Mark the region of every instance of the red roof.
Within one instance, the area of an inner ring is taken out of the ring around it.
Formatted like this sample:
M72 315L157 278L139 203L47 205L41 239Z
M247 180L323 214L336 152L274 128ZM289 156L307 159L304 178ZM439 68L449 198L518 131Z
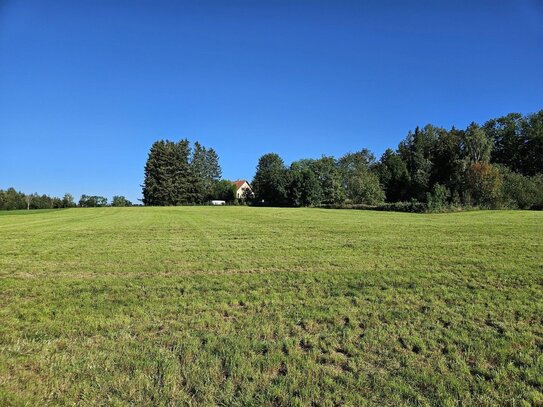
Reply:
M244 184L244 183L248 182L245 180L235 180L237 181L233 181L233 183L236 187L236 190L239 190Z

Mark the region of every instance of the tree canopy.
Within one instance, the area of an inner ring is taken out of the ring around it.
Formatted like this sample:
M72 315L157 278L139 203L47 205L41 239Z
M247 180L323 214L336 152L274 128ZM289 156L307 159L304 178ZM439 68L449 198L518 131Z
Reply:
M147 205L162 206L192 204L201 204L213 198L216 191L215 184L220 180L221 170L217 153L211 148L207 148L196 142L192 150L188 140L184 139L177 142L166 140L156 141L151 147L144 170L143 203Z
M396 149L387 149L378 161L368 149L346 154L338 159L331 156L324 156L318 159L302 159L294 162L287 168L279 155L270 152L260 158L253 183L257 198L270 205L312 206L358 204L375 206L383 203L414 202L432 210L440 210L448 206L497 208L502 207L527 208L543 208L543 115L543 111L525 116L515 113L489 120L481 126L473 122L464 131L453 127L449 130L429 124L409 132Z
M178 141L160 140L152 143L144 169L143 200L144 205L169 205L202 204L214 199L243 203L254 201L268 205L311 206L408 204L417 209L441 210L447 207L458 207L543 209L543 110L536 113L525 115L514 113L488 120L482 125L473 122L464 129L447 129L429 124L409 132L396 149L388 148L377 161L372 151L364 148L344 154L341 158L324 155L319 158L302 158L287 165L277 153L268 153L259 158L252 184L253 192L237 199L233 183L221 179L222 173L217 152L196 142L192 148L187 138ZM0 209L42 209L75 207L130 206L131 202L122 195L114 196L110 205L104 196L82 195L77 205L72 195L66 193L62 198L34 193L27 194L9 188L0 192Z

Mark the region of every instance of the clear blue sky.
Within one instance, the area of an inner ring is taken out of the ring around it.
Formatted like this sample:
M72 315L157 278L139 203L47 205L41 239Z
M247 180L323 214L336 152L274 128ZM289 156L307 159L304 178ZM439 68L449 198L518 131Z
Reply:
M543 108L543 0L480 1L212 1L68 1L0 0L0 189L12 186L25 192L89 194L124 195L133 200L140 198L144 164L151 143L160 138L197 140L218 151L225 179L252 178L258 158L266 152L278 152L288 163L299 158L341 154L367 147L378 156L388 147L395 147L411 128L428 123L448 127L465 127L472 119L479 122L510 112L532 113Z

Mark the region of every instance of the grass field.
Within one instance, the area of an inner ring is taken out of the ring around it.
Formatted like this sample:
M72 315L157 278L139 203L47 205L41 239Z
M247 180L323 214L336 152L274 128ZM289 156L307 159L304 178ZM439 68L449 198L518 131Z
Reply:
M230 207L181 207L173 208L106 208L1 213L0 220L0 405L267 405L504 405L541 405L543 401L543 212L474 212L430 215L337 210Z

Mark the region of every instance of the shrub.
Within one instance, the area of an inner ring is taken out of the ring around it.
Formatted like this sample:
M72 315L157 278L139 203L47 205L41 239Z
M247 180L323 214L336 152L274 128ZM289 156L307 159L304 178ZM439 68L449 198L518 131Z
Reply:
M503 175L503 195L504 205L511 208L526 209L539 209L543 208L543 177L542 175L530 177L505 169L502 169Z
M500 205L502 198L502 188L503 180L501 174L497 168L488 163L476 162L469 166L466 176L466 193L467 198L465 203L476 205L487 208L495 208Z
M431 212L438 212L443 211L448 207L447 203L450 193L448 189L444 186L438 183L433 186L432 192L427 193L427 197L428 209Z

